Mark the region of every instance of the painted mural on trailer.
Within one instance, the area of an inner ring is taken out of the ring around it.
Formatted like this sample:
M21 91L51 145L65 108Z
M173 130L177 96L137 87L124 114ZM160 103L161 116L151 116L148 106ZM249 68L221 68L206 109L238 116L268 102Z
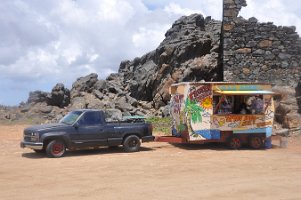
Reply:
M189 88L186 99L184 112L186 113L186 118L188 126L189 138L191 140L197 140L216 139L220 139L220 134L215 131L211 129L210 118L213 112L212 86L208 84L204 85L192 86Z
M173 121L172 135L179 136L185 132L189 133L189 140L197 140L216 139L220 139L220 134L216 131L211 129L210 117L213 112L212 97L212 86L208 84L205 85L197 86L192 85L192 86L186 88L185 95L179 94L172 95L171 100L171 114Z
M213 86L210 84L206 84L202 85L185 85L184 94L173 94L171 100L171 114L173 121L173 128L172 133L176 136L180 136L185 132L189 134L188 138L190 141L214 139L220 139L220 131L233 131L234 134L253 133L266 133L267 137L271 136L274 114L274 109L272 98L268 95L264 95L263 101L264 101L264 113L258 114L217 114L213 115L214 110L213 101L213 90L229 90L244 91L269 89L267 88L263 88L260 85L256 87L252 85L243 86L239 85L225 85Z

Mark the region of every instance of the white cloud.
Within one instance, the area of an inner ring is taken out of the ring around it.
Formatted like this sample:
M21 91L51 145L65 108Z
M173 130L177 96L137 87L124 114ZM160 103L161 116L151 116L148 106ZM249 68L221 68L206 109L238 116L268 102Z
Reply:
M141 52L146 52L150 50L154 43L155 44L159 44L165 38L164 35L167 29L168 30L170 28L170 24L164 24L160 26L156 25L153 25L152 28L141 26L137 31L133 33L132 40L132 42L135 48L139 50ZM147 41L146 39L147 37Z
M130 3L126 1L116 0L104 0L102 4L101 3L98 11L97 14L99 20L108 21L121 22L126 22L134 15L135 11L131 4Z
M61 82L70 88L72 83L79 77L94 72L98 73L101 78L106 78L111 72L117 72L120 61L127 59L132 59L156 48L164 38L164 34L174 21L183 15L200 12L205 16L211 16L215 19L221 19L222 7L222 0L190 0L186 1L180 0L51 0L40 1L36 0L27 1L23 0L11 0L9 1L1 1L0 8L0 92L0 102L11 105L27 99L27 94L32 90L44 90L49 91L56 83ZM254 15L262 21L273 21L277 24L296 25L300 32L300 3L293 0L287 0L290 4L283 0L269 0L264 3L258 0L247 0L249 5L244 11L243 15Z
M175 15L173 14L182 15L190 15L196 13L203 13L199 10L195 10L187 8L184 8L182 7L178 4L171 2L173 3L169 3L166 7L165 5L164 11L170 14Z
M251 17L256 17L259 21L260 22L272 22L276 25L281 26L296 26L298 32L301 33L301 15L300 11L301 7L301 2L299 1L285 0L268 0L264 1L258 0L247 0L247 7L242 8L240 15L247 19Z

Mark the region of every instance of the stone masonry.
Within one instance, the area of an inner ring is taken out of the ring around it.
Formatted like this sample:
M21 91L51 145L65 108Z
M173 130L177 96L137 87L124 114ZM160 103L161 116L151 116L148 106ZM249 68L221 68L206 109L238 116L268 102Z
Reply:
M294 88L297 86L300 79L301 71L301 40L294 26L289 27L279 26L278 27L271 22L263 23L259 23L256 18L253 17L247 20L241 17L237 17L241 8L247 5L245 0L224 0L223 25L223 50L224 72L224 81L249 81L270 82L279 86L290 86Z

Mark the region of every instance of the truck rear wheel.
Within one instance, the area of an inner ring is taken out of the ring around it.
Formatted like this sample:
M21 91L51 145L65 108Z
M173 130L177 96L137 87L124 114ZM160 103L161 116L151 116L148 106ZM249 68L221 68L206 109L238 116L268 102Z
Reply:
M139 151L139 150L141 143L139 137L135 135L131 135L127 137L126 137L123 143L123 147L126 152L135 152Z
M228 145L230 149L237 149L241 148L242 144L242 143L241 139L237 136L231 136L228 141Z
M63 141L59 140L53 140L49 142L46 148L46 153L48 157L53 158L57 158L61 157L65 154L66 150L66 147Z

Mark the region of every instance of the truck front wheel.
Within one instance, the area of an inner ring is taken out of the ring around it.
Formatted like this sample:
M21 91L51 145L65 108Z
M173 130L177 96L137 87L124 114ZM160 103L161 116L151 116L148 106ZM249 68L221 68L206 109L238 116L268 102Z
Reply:
M139 137L135 135L131 135L127 137L126 137L123 143L123 147L126 152L135 152L139 151L139 150L141 143Z
M66 150L66 147L63 141L59 140L53 140L49 142L46 148L46 152L47 156L53 158L57 158L61 157L65 154Z

